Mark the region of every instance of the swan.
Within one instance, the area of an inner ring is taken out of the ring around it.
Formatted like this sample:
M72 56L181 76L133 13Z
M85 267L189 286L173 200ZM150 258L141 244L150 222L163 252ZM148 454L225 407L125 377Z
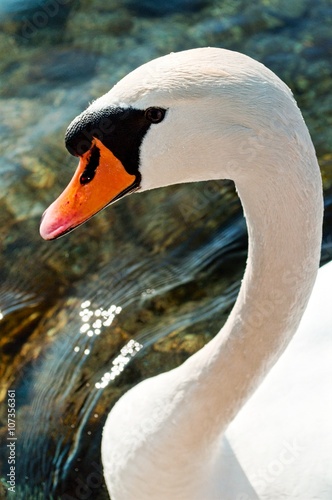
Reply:
M43 239L54 239L77 227L107 205L128 194L180 183L224 178L233 180L242 203L249 234L248 260L238 297L225 325L209 343L177 368L141 382L122 397L110 412L103 430L102 453L105 480L112 500L250 500L254 499L323 500L332 498L331 382L332 378L332 319L330 303L332 288L332 262L320 269L314 288L319 265L323 208L321 176L310 136L290 90L277 76L260 63L242 54L219 48L200 48L166 55L144 64L126 76L106 94L95 101L69 125L65 138L68 151L79 157L79 165L68 187L43 215L40 232Z

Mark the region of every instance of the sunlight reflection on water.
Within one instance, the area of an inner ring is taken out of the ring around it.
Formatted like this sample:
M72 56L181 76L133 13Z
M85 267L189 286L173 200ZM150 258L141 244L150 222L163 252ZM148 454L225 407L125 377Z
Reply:
M99 307L95 309L91 309L91 303L88 299L81 304L82 312L81 310L79 314L83 323L83 324L80 328L80 333L86 333L90 338L94 335L99 335L101 332L101 327L104 326L106 327L111 325L115 316L119 314L122 310L121 306L117 306L113 304L106 310L102 307ZM94 317L96 318L92 324L91 323Z
M113 360L112 365L110 371L105 373L101 378L101 381L96 383L95 386L98 389L103 389L112 381L119 375L120 375L126 366L131 360L144 346L132 338L120 351L120 354Z
M81 304L79 314L82 324L79 330L81 334L86 334L87 337L99 336L102 333L103 327L109 327L112 323L116 315L120 314L123 308L114 304L111 305L106 309L100 306L94 307L90 300L84 300ZM109 371L105 372L99 381L95 383L96 389L103 389L112 381L123 372L123 371L132 358L143 348L143 345L132 338L120 351L119 355L113 360ZM72 350L76 353L82 352L86 357L91 353L91 349L85 346L75 345Z

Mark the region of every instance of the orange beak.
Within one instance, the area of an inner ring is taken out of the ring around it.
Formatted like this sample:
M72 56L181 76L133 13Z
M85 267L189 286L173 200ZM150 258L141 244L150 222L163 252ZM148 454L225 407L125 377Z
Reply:
M46 240L54 239L70 231L86 221L117 198L131 191L137 189L136 176L128 173L118 159L97 138L93 138L92 145L89 151L80 156L80 161L77 169L70 183L61 195L50 206L43 215L40 230L41 236Z

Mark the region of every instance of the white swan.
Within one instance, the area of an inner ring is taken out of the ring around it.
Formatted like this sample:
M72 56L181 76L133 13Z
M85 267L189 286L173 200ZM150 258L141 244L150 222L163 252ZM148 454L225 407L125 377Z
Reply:
M249 232L249 257L239 296L226 324L214 339L177 369L144 381L128 392L111 411L103 431L102 454L106 483L113 500L248 500L255 499L322 500L332 498L331 384L332 380L332 318L330 300L332 289L332 263L321 270L309 307L300 326L316 277L320 254L322 215L322 190L319 169L309 133L289 89L268 69L244 55L221 49L205 48L171 54L145 64L128 75L104 96L97 100L69 126L66 137L68 150L80 157L80 164L73 179L62 195L45 211L40 234L46 239L52 239L74 228L112 201L134 190L142 191L175 183L225 178L234 180L243 205ZM282 354L298 328L297 334L286 352Z

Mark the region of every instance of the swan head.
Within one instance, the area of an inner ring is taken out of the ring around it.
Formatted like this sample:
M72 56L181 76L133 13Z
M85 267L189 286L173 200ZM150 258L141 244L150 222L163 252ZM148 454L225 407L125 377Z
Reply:
M236 180L245 177L250 182L251 163L257 169L257 157L272 144L276 144L275 135L281 133L288 136L291 122L300 122L301 118L288 87L263 65L244 55L223 49L204 48L169 54L141 66L126 76L106 94L95 101L68 126L65 139L68 151L79 158L79 165L72 180L62 194L44 213L41 225L40 232L44 239L54 239L74 229L111 203L130 193L186 182L226 178Z

